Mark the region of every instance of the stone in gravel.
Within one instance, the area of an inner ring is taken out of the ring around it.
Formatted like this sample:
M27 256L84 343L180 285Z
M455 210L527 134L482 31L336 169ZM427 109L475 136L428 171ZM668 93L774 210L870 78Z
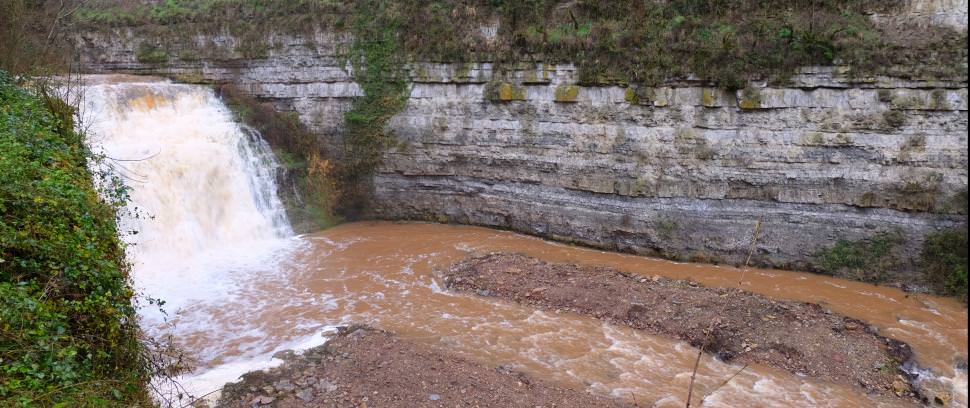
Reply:
M271 403L275 400L275 398L270 396L258 396L251 401L251 405L256 406L263 405L267 405Z
M312 400L314 395L312 389L308 388L305 388L296 393L296 397L305 402L308 402Z
M934 402L938 405L944 406L945 407L949 406L952 401L952 394L946 392L942 392L934 397Z
M428 398L432 401L437 401L441 399L441 396L438 394L430 394Z
M278 381L275 385L277 389L288 392L296 389L296 386L290 381L286 379L285 379Z
M367 334L364 330L358 329L348 335L348 337L357 340L361 338Z
M910 385L905 381L901 379L896 379L892 384L893 392L897 395L901 396L906 394L911 390Z
M336 391L339 387L328 380L322 379L316 384L317 389L325 393L330 393Z

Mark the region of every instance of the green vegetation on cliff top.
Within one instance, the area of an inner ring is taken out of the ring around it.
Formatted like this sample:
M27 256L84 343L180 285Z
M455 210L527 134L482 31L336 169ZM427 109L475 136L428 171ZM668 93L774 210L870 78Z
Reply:
M0 406L45 406L68 407L140 405L149 402L145 389L148 373L138 332L124 251L115 225L116 204L105 202L98 193L87 165L90 155L73 125L71 107L46 92L19 88L5 72L0 70ZM108 194L123 199L123 189Z
M103 0L99 6L89 6L76 12L76 19L93 31L109 26L128 26L149 30L182 46L192 45L177 38L192 32L184 27L168 31L165 27L186 22L202 30L230 28L231 33L260 32L255 41L265 40L267 32L311 32L319 28L356 31L362 16L390 24L384 31L393 36L410 61L472 62L483 61L510 64L519 62L576 63L583 84L625 83L655 84L669 79L696 78L709 80L724 88L741 89L748 79L783 81L800 66L838 64L849 66L859 77L905 65L907 74L926 76L966 76L966 33L944 27L918 27L896 22L875 23L870 14L898 12L907 2L900 0L671 0L667 1L447 0L428 1L406 0L339 2L331 0L276 1L272 0L167 0L151 4Z

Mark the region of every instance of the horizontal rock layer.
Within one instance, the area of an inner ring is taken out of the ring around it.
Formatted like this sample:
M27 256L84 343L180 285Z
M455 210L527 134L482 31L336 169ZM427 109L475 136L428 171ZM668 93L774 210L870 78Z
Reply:
M784 87L757 83L742 91L726 92L689 79L655 87L578 87L576 69L569 65L522 64L502 70L487 64L415 64L409 67L413 84L407 106L388 123L399 142L387 154L375 182L375 215L395 219L424 219L486 225L601 247L687 259L743 263L751 246L756 223L762 221L753 263L809 269L817 252L840 240L866 240L885 232L902 232L898 281L912 281L917 268L914 261L926 234L966 223L968 94L965 77L946 80L899 76L854 78L838 66L805 68ZM196 37L190 50L167 45L167 62L138 62L137 51L145 39L121 30L81 36L83 66L88 72L159 74L186 81L229 81L284 110L292 110L321 137L334 142L342 136L342 114L360 92L338 51L347 38L325 32L301 37L269 35L266 55L247 57L234 37Z

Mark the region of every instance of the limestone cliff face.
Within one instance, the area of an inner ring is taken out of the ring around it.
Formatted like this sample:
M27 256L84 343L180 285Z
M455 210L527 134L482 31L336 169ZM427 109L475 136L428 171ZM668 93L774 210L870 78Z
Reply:
M744 262L758 221L762 221L753 261L761 265L809 268L817 252L839 240L865 240L884 232L901 232L897 281L909 281L925 234L966 223L968 99L966 77L938 80L904 77L851 78L838 67L805 68L784 87L757 84L732 94L689 80L653 88L579 87L573 66L526 64L500 72L488 64L415 64L410 70L413 83L407 107L388 124L398 139L375 180L375 215L393 219L426 219L492 226L601 247L685 259ZM205 57L169 48L167 61L138 62L137 50L143 40L123 31L82 36L83 61L87 71L160 74L191 81L229 81L285 110L295 111L320 137L340 140L343 113L361 89L354 84L338 51L347 39L327 32L304 37L270 36L268 52L255 58L244 55L233 37L198 37L198 47L214 51Z

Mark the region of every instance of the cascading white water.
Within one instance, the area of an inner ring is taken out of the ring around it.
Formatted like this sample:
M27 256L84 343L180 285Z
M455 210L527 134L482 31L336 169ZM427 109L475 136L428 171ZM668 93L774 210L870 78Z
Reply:
M256 132L234 122L231 113L210 88L201 86L178 84L160 80L104 78L94 76L88 78L81 117L87 131L91 148L105 156L104 165L113 167L112 172L121 176L130 193L129 212L119 224L129 245L128 252L133 265L133 278L136 288L148 297L165 301L163 310L150 305L141 309L142 325L152 335L171 333L179 337L207 331L227 336L232 327L219 327L205 309L230 304L244 292L247 285L279 270L276 266L300 241L294 237L276 190L277 164L269 147ZM222 349L199 347L192 352L203 365L220 357ZM225 382L252 367L243 365L209 383ZM179 320L174 329L165 324L174 317ZM202 388L211 386L203 380Z
M91 108L94 142L111 159L118 160L127 181L132 185L132 203L144 212L165 222L137 222L141 236L136 242L140 248L135 252L140 259L164 256L187 257L247 241L284 237L291 234L281 203L276 194L274 169L277 165L264 141L233 122L229 112L209 89L197 86L155 82L139 83L102 84L88 87L86 96Z
M215 262L219 263L244 261L275 247L279 240L292 234L275 187L275 160L266 143L253 133L235 123L227 109L209 88L163 82L93 84L86 88L87 109L84 113L86 121L91 124L92 145L103 153L123 177L131 192L130 208L134 215L122 221L122 229L137 232L129 238L137 283L150 290L164 289L172 279L185 279L201 284L209 283L205 272L191 266ZM185 298L185 293L159 293L152 291L152 295L174 295L165 298L170 302ZM191 285L179 285L181 292Z

